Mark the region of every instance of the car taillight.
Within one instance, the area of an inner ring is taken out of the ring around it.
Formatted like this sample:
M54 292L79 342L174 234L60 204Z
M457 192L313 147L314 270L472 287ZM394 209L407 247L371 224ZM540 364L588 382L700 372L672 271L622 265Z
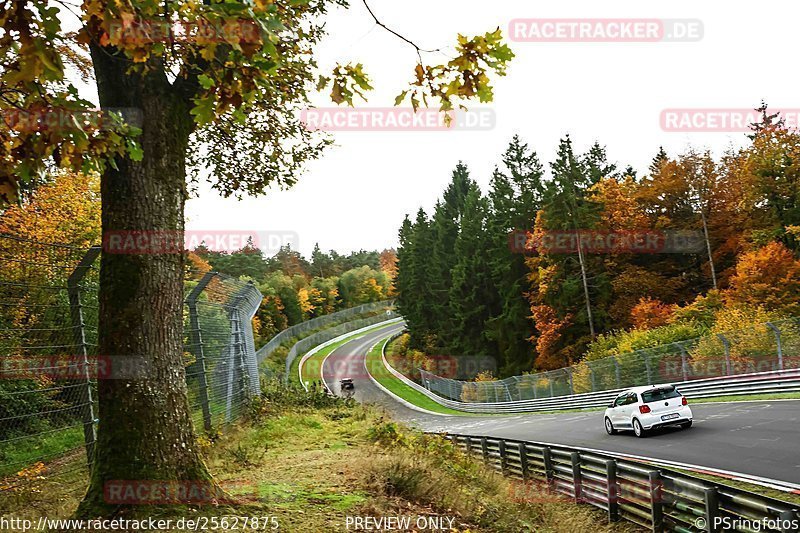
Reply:
M640 405L639 408L641 414L646 414L651 412L651 410L649 406L647 405Z
M682 405L684 406L688 405L688 401L687 401L686 397L682 397Z

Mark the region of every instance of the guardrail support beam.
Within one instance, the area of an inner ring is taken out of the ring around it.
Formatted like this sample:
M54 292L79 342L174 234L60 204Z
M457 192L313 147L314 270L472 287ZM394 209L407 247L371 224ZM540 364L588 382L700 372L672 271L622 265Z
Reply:
M527 483L531 477L530 476L527 453L527 448L524 442L518 442L517 445L520 458L521 469L523 481Z
M617 464L615 459L606 460L606 471L607 489L606 493L608 509L607 509L609 522L615 522L619 521L619 487L617 477Z
M506 448L506 444L505 440L501 439L498 442L499 455L501 472L503 475L507 475L507 463Z
M543 465L545 472L547 483L552 491L554 480L554 473L552 465L552 461L551 450L549 447L543 447Z
M663 485L659 471L651 471L648 475L649 490L651 498L651 513L652 529L653 533L660 533L664 531L663 494Z
M582 476L580 458L579 452L572 452L570 456L571 460L573 484L574 496L576 503L580 502L582 498Z
M718 492L715 487L710 487L705 489L704 490L704 496L705 514L706 526L705 530L709 533L717 533L721 530L716 525L716 519L719 515L719 501Z

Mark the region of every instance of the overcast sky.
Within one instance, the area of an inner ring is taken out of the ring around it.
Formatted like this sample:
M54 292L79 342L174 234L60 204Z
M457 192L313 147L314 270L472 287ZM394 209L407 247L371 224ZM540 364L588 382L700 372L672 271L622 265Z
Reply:
M205 185L187 207L188 228L199 230L239 230L296 232L301 252L308 255L316 241L326 250L380 249L397 246L397 230L405 214L413 214L420 206L429 211L444 188L456 163L462 159L485 192L492 171L513 134L518 134L547 162L552 160L559 138L569 133L580 151L596 140L607 146L611 160L644 172L660 145L673 155L691 146L711 149L718 155L730 145L741 145L744 133L663 132L659 121L663 108L753 108L764 98L772 107L799 108L797 90L800 73L792 62L796 52L799 8L795 2L672 1L668 2L615 1L525 2L517 0L467 1L370 0L374 11L383 22L425 48L449 48L459 32L470 35L501 27L506 36L512 18L626 18L699 19L703 25L703 38L697 42L584 43L510 42L516 56L507 75L495 83L496 127L487 131L393 132L335 132L336 145L311 166L295 188L241 201L221 198ZM335 10L328 19L329 36L319 48L320 65L327 71L338 61L362 61L375 86L366 106L389 106L411 78L416 57L414 49L375 25L359 0L352 0L352 8ZM322 94L313 99L318 106L331 106ZM445 54L431 54L429 62L446 60Z

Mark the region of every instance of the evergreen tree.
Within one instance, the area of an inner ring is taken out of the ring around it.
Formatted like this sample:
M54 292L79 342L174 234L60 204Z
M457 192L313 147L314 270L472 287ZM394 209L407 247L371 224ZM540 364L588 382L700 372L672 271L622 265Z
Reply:
M454 247L455 263L452 273L452 284L449 292L453 331L450 347L455 355L484 356L493 355L492 347L485 333L485 323L488 317L489 302L495 299L496 291L492 284L489 269L489 238L486 228L488 209L488 202L476 187L468 191L461 219L460 231Z
M487 223L487 230L490 236L490 256L489 265L492 282L496 289L486 326L488 336L494 343L493 349L497 353L500 365L500 375L514 375L533 368L534 350L527 339L534 334L534 325L530 317L530 307L526 297L528 271L524 255L511 250L508 239L509 233L514 230L529 231L533 229L536 213L541 207L544 188L542 166L535 152L531 151L518 137L514 136L502 158L503 170L497 168L493 173L489 195L491 209Z

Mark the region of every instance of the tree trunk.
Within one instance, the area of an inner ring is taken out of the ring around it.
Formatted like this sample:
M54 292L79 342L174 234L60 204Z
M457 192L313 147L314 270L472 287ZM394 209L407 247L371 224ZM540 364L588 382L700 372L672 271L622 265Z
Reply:
M76 513L80 517L105 516L120 509L104 499L104 488L109 481L149 480L210 481L211 477L199 454L190 416L183 360L183 254L125 254L103 253L101 261L99 301L99 353L105 356L142 357L146 365L145 374L131 379L100 379L98 383L100 421L89 490ZM178 96L158 64L147 74L133 74L126 71L132 63L117 58L94 46L91 50L101 108L129 107L140 109L143 117L141 143L144 155L141 161L117 157L117 169L109 168L103 173L101 181L103 232L162 230L183 232L186 191L185 174L185 155L193 122L186 101Z

